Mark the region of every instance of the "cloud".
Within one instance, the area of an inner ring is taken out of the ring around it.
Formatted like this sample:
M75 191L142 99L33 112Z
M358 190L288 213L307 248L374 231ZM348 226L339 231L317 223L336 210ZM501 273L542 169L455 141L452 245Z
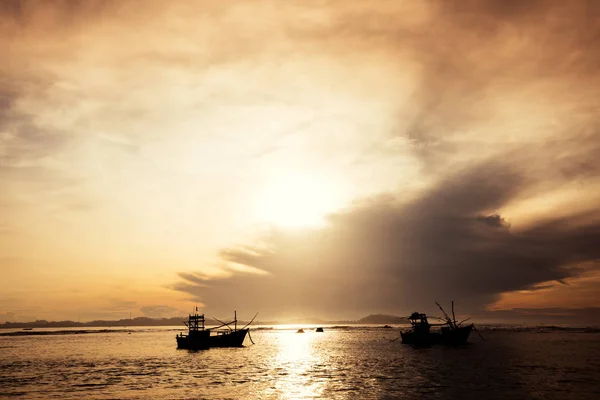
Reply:
M495 211L520 190L523 181L509 167L500 165L484 165L451 177L407 202L391 196L375 198L347 211L330 216L328 227L317 230L294 230L274 229L263 239L270 245L265 249L231 248L221 252L224 260L258 268L269 273L266 277L253 274L239 274L226 278L210 278L182 274L183 281L175 285L175 289L189 293L210 307L241 307L276 312L279 304L286 304L292 313L311 312L333 316L338 312L406 311L431 304L435 300L458 300L464 309L476 310L493 303L502 293L535 288L539 284L550 281L563 281L584 272L580 265L600 258L600 251L596 245L600 239L600 215L584 214L567 218L552 218L519 232L512 232L508 224Z
M128 300L126 299L112 298L107 299L107 304L103 311L119 313L132 310L134 308L138 305L136 301Z
M594 307L569 308L559 307L546 307L544 308L519 308L504 310L490 311L477 315L477 318L483 321L498 322L523 323L531 325L534 324L545 324L549 323L560 324L568 324L580 326L591 325L596 326L600 321L600 307Z
M9 322L14 322L19 321L19 316L12 312L6 312L1 314L0 315L0 323Z
M493 303L501 293L541 287L549 280L570 282L581 273L578 263L594 261L593 240L597 239L595 203L599 198L600 102L595 89L600 86L599 3L594 1L386 1L286 1L177 2L89 1L8 1L0 3L0 59L11 61L0 65L0 187L3 232L24 232L22 243L13 235L3 251L11 255L43 242L39 257L53 259L56 248L65 249L60 265L78 265L102 243L98 264L127 266L131 278L150 263L160 271L181 272L176 288L226 312L246 301L251 308L307 313L322 308L328 313L386 311L439 297L469 300L475 307ZM238 227L259 222L254 207L281 177L286 182L307 175L340 192L337 207L354 198L367 200L331 216L327 228L294 230L275 228L262 238L267 247L224 245ZM218 266L226 265L226 274L208 277L205 265L192 268L220 245ZM145 260L132 256L132 239L140 248Z
M349 30L367 46L379 46L418 65L413 75L417 83L407 102L398 104L396 134L411 139L414 154L421 156L423 169L434 174L440 169L464 167L465 163L472 163L524 149L543 150L550 158L536 157L528 168L547 178L553 175L541 173L548 167L563 176L584 173L598 174L598 164L586 162L599 150L598 112L600 103L593 93L600 80L600 53L597 39L600 29L596 23L600 10L598 3L591 1L574 2L498 1L443 1L432 3L425 23L409 28L393 23L397 15L391 14L388 21L377 15L378 24L367 24L360 14L354 15ZM552 164L557 158L561 167L559 172Z
M318 230L289 230L277 228L261 239L269 243L268 249L231 248L221 251L221 259L267 271L267 276L239 272L230 277L210 278L188 273L173 287L194 296L209 307L234 307L236 303L252 308L280 311L278 304L286 304L290 313L321 313L329 316L352 309L355 316L361 312L407 310L440 299L455 299L473 310L494 304L502 294L528 290L541 290L549 281L568 282L597 267L600 217L593 202L600 198L598 153L600 149L599 102L594 90L600 84L599 7L597 2L495 1L439 1L425 6L384 2L345 6L331 1L326 24L291 25L289 34L303 43L319 44L342 59L358 53L373 57L372 49L386 54L389 64L398 66L398 75L388 74L390 87L406 92L394 98L394 119L387 135L377 137L356 160L415 159L419 167L403 178L401 169L394 169L396 180L407 184L373 197L345 211L330 216L328 227ZM402 75L411 77L410 85L402 80Z
M140 308L141 313L144 317L155 318L166 318L185 314L180 310L171 306L163 305L152 305L150 306L145 306Z

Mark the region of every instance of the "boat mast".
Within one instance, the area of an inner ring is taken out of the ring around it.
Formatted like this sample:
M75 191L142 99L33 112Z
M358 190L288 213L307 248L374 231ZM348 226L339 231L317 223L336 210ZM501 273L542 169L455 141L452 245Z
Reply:
M237 313L234 309L234 331L237 331Z

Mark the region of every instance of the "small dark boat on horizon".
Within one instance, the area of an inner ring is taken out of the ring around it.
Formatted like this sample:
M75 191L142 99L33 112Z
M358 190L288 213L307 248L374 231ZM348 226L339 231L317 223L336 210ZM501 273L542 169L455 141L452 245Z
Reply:
M410 331L401 332L402 343L420 346L426 346L440 343L441 344L453 346L466 344L472 330L474 330L474 325L461 326L463 322L467 321L469 318L457 323L454 312L454 302L452 302L452 312L453 318L450 318L437 301L436 303L445 316L444 323L436 324L430 324L426 314L414 312L408 317L411 327ZM440 331L431 331L431 326L441 326Z
M315 331L318 332L324 332L323 328L321 327L317 327Z
M187 322L183 322L188 328L188 335L181 333L176 335L177 345L177 349L199 350L203 350L215 347L243 347L243 343L247 334L249 335L249 329L247 328L253 321L256 316L245 326L241 329L237 329L237 314L234 310L234 321L227 323L216 320L223 325L212 328L205 328L205 319L204 314L190 314ZM231 328L232 323L234 327Z

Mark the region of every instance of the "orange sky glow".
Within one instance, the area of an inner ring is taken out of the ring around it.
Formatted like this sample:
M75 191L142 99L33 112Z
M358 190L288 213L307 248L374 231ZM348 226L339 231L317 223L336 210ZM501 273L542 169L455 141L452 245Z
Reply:
M184 315L197 303L210 315L259 314L265 319L308 317L355 319L374 312L402 315L415 309L432 309L433 301L458 301L464 312L478 315L515 309L595 309L600 298L600 96L600 6L597 2L435 1L198 1L8 1L0 2L0 211L0 321L118 319L133 316L166 317Z

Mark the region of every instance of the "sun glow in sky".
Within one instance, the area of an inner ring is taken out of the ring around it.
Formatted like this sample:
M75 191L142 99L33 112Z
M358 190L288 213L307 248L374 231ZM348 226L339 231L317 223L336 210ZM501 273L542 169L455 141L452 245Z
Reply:
M125 318L130 315L161 316L182 315L197 302L213 313L258 312L265 318L307 316L358 318L373 312L402 313L433 301L455 299L476 312L500 309L559 307L596 312L598 258L600 183L598 109L600 58L597 43L600 9L596 2L430 1L309 2L297 0L143 2L9 0L0 2L0 190L0 320Z
M287 227L318 226L324 224L326 216L343 206L338 182L332 181L326 182L318 173L310 174L300 174L286 173L270 181L259 197L258 206L258 217L268 222Z

